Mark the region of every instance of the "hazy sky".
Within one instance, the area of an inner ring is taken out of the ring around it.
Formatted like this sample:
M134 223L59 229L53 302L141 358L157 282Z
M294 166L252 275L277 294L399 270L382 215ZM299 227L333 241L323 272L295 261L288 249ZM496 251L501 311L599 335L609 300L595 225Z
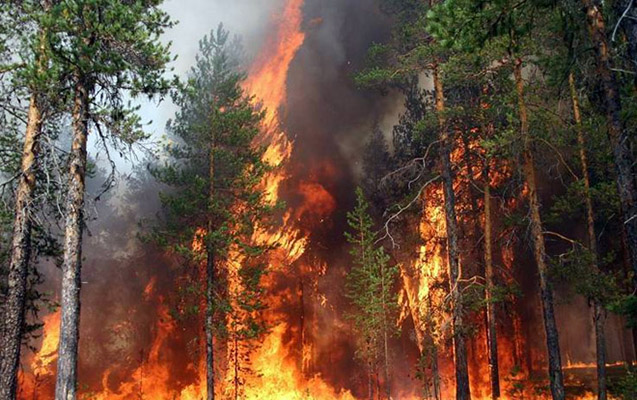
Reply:
M198 48L198 41L212 29L217 27L219 23L223 23L230 32L241 36L248 56L257 51L266 29L271 20L271 16L280 9L283 0L166 0L163 7L178 24L172 29L166 32L163 38L163 42L172 42L172 52L178 56L177 60L170 65L175 69L170 74L176 74L183 78L193 64ZM158 105L157 102L142 102L141 116L144 122L153 121L145 129L152 134L154 140L160 139L165 132L166 122L174 115L175 109L169 98ZM119 158L117 162L120 172L125 173L129 172L131 168L131 163Z

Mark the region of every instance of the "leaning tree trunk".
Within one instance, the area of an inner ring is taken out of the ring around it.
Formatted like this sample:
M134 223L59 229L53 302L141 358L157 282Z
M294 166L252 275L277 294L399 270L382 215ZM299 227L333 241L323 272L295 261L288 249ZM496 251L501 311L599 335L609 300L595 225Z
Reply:
M499 371L497 337L495 305L493 301L494 275L492 249L492 238L491 201L488 160L487 158L484 176L485 181L484 188L484 251L485 273L486 286L485 293L487 324L487 333L488 355L491 387L492 399L498 399L500 395Z
M77 372L77 361L79 334L80 301L82 251L83 213L85 190L85 181L87 162L87 146L89 111L89 94L90 90L84 76L78 76L75 89L72 117L73 142L69 158L69 170L68 193L66 203L66 213L65 234L63 251L61 305L61 320L58 352L57 373L55 396L55 400L74 400L76 396Z
M634 283L637 288L637 185L633 171L633 161L631 146L631 141L629 133L621 119L621 102L618 83L612 68L612 61L609 48L604 17L599 5L593 0L582 0L586 10L589 31L592 42L596 52L599 76L602 81L606 108L607 126L608 134L612 148L617 175L617 182L622 211L625 220L622 224L624 228L631 259L631 264L634 274Z
M23 150L20 174L15 201L15 213L8 281L8 294L3 308L4 316L0 363L0 399L15 399L17 386L17 375L19 363L24 321L28 271L31 248L31 211L36 179L36 172L42 121L42 114L38 100L38 95L34 93L31 95Z
M534 247L534 255L537 265L540 284L540 291L548 353L550 386L552 394L554 400L564 400L565 396L558 333L554 312L553 295L552 288L547 275L548 271L542 222L540 214L540 205L535 173L534 161L529 134L528 118L526 104L524 98L524 85L522 77L522 62L521 58L516 58L514 64L514 73L519 111L521 139L523 143L523 170L528 190L531 224L531 234Z
M452 303L452 315L453 337L455 359L456 395L456 400L466 400L471 398L470 392L466 346L463 328L463 313L460 289L460 273L456 214L455 209L455 196L453 188L453 177L450 158L452 139L448 132L444 115L445 110L443 86L438 65L434 65L433 72L436 111L438 116L440 141L442 150L441 154L442 174L445 208L448 259L450 276L450 287Z
M2 330L0 348L0 399L15 399L17 390L17 375L19 363L24 322L29 260L31 253L31 215L34 192L36 184L36 178L41 132L43 120L40 98L37 88L33 88L30 98L20 172L15 199L15 211L7 285L8 289L6 300L0 311L3 315ZM46 51L44 47L46 40L46 32L42 31L40 35L40 46L37 58L37 66L39 72L43 71L47 62ZM44 11L48 11L51 6L50 0L45 0L43 4Z
M586 151L580 111L579 101L575 85L573 73L571 71L568 77L574 118L577 135L581 171L585 192L584 197L586 209L588 242L588 247L591 254L591 266L594 271L599 272L598 258L595 229L594 224L594 216L590 188L590 180L588 170L588 163ZM595 329L596 341L597 374L598 382L598 400L606 400L607 396L606 385L606 368L605 325L605 311L599 299L593 299L593 317Z
M215 396L214 367L214 345L213 341L214 333L214 318L215 308L214 303L215 287L215 271L214 248L210 238L214 227L212 208L215 198L214 181L215 183L215 148L214 139L211 142L209 153L209 191L208 195L209 207L208 213L209 213L207 230L206 249L207 254L206 283L206 314L205 325L206 347L206 378L207 400L214 400Z

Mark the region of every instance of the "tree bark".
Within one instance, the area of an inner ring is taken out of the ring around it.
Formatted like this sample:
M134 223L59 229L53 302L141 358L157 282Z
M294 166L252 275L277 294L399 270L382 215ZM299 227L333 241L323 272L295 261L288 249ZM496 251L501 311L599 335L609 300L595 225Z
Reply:
M209 191L208 195L209 207L209 213L207 230L206 249L207 254L206 271L206 316L205 325L206 347L206 378L207 400L214 400L215 396L214 369L214 317L215 309L214 305L215 283L215 271L214 248L209 238L214 228L214 223L212 213L212 209L215 198L214 182L215 172L215 146L213 137L210 145L209 156Z
M588 163L585 145L585 141L580 111L579 101L575 85L573 73L571 71L568 77L575 125L576 129L581 170L585 193L584 195L586 211L587 221L588 248L591 254L591 266L594 272L599 273L598 257L594 221L595 221L590 189L590 180L588 170ZM595 329L596 341L597 374L598 382L598 400L606 400L607 396L606 385L606 370L605 325L605 311L599 299L593 299L593 316Z
M25 308L29 262L31 254L31 216L36 179L43 115L38 89L34 87L31 92L20 171L15 200L15 213L9 265L8 283L8 290L5 303L0 310L3 314L0 350L0 399L15 399L17 391L17 375L20 359L23 328L25 317ZM40 34L40 46L36 61L39 72L43 71L46 66L47 60L45 48L46 34L44 29ZM44 0L43 5L44 10L48 11L51 6L50 0Z
M55 400L75 400L76 396L77 372L77 361L79 334L80 302L82 252L83 213L87 159L87 146L89 111L89 87L84 76L78 75L76 79L73 110L72 114L73 138L69 161L70 165L69 171L68 192L66 203L66 215L64 249L62 268L61 317L55 396Z
M628 130L621 119L621 101L619 87L613 67L606 31L605 20L600 7L595 0L582 0L586 10L589 33L596 52L599 76L602 81L605 101L608 134L612 149L617 173L617 182L622 211L625 219L622 223L626 236L631 259L631 265L634 275L634 283L637 288L637 185L633 171L633 161L630 136Z
M386 293L385 273L384 262L381 267L381 280L382 302L383 314L383 342L384 364L384 371L385 391L387 399L391 399L391 391L389 377L388 340L388 331L387 312L387 308L385 295Z
M21 165L20 175L16 193L12 243L8 280L8 294L3 308L4 316L0 363L0 399L15 399L17 387L17 373L19 365L23 328L25 316L25 308L29 260L31 251L31 217L33 194L35 189L37 162L42 122L42 116L37 93L31 94Z
M444 115L445 108L443 86L438 65L434 65L433 72L436 111L438 116L441 152L442 175L444 196L447 240L447 248L450 278L450 284L451 298L453 303L452 310L453 339L455 360L456 390L456 400L467 400L471 398L470 392L466 346L463 328L463 313L460 289L460 274L457 227L457 221L455 209L455 194L453 188L453 177L450 156L453 143L448 131Z
M491 389L492 399L498 399L501 395L500 391L498 353L496 321L495 305L493 301L494 275L492 248L491 196L490 192L489 169L488 164L489 160L487 158L484 176L485 181L484 188L484 251L485 273L486 286L485 293L487 324L487 341L489 352L488 356L489 362Z
M521 139L523 143L523 170L527 185L530 211L530 223L532 239L534 247L534 255L537 265L540 284L540 292L546 336L549 366L549 375L551 392L554 400L565 400L565 395L557 326L555 320L552 288L547 275L548 271L542 221L540 213L540 205L535 173L534 161L529 134L529 125L526 104L524 98L524 85L522 77L522 61L519 57L514 60L514 75L518 100Z

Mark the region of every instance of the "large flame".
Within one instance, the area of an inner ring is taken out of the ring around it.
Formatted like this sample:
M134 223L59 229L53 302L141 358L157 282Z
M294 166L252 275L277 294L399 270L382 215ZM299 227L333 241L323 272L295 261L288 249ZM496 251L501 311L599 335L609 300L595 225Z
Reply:
M406 304L400 321L409 316L413 320L417 345L422 354L429 345L436 345L440 355L440 369L443 399L454 397L452 359L448 338L452 334L445 304L448 300L445 282L448 274L445 247L446 230L442 186L434 184L423 192L421 220L418 228L422 243L416 250L410 265L401 265L401 303ZM266 109L262 133L255 144L267 147L263 159L273 167L262 182L268 201L274 203L279 200L281 185L291 174L287 168L294 146L284 129L284 110L287 99L287 79L290 65L305 38L302 28L302 0L286 0L283 10L276 18L276 28L251 67L244 88ZM333 387L320 375L306 372L314 362L312 345L303 339L301 352L291 348L289 334L299 331L278 309L282 304L284 295L290 296L295 289L290 287L276 298L271 295L267 302L271 309L268 315L270 329L260 344L250 353L249 362L254 373L243 377L241 400L296 400L309 399L332 400L355 400L349 391ZM156 280L151 278L143 294L143 300L157 307L157 320L153 329L153 340L143 361L121 382L111 382L114 370L108 367L97 390L86 394L90 398L100 400L122 400L135 398L197 400L205 398L205 366L202 360L187 366L195 380L175 383L173 367L163 352L172 336L177 334L178 325L171 315L166 301L156 293ZM320 222L334 211L336 204L331 194L317 182L301 182L296 190L302 201L300 205L285 212L277 229L259 229L254 239L260 243L277 245L269 256L270 270L281 274L290 273L285 269L303 257L309 242L309 236L299 225L300 218L309 215ZM44 334L40 350L28 358L26 370L20 374L20 399L44 399L48 396L39 388L45 384L50 388L54 379L60 312L44 316ZM513 335L501 335L500 344L501 377L513 368L525 345L519 315L513 315ZM471 384L474 399L490 399L487 366L485 361L486 347L477 347L482 353L471 367ZM228 265L228 292L241 290L236 272L242 259L230 257L233 261ZM521 377L503 381L503 400L521 397L508 394L517 382L522 382L528 371L523 371ZM399 388L394 395L401 400L424 398L412 388ZM513 270L513 248L502 247L501 256L504 269ZM217 379L221 398L234 398L227 377ZM490 177L493 187L508 178L509 168L500 168L499 172ZM192 250L202 252L205 230L199 230L193 239ZM472 171L462 171L455 180L456 188L468 187L467 176ZM457 145L452 155L454 162L461 165L462 154L461 145ZM584 394L577 398L581 400L593 399L594 395ZM273 285L272 277L267 276L264 285ZM532 398L543 399L549 396L534 394ZM484 179L479 172L472 177L477 180ZM483 342L482 333L472 340ZM232 365L232 355L228 354L227 364ZM572 369L591 365L571 365ZM470 144L470 148L475 149L478 141ZM323 296L322 307L328 301Z

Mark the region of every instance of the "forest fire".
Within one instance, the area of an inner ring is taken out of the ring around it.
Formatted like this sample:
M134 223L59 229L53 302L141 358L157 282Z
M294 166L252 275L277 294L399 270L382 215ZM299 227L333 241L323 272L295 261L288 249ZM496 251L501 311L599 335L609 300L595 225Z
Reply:
M581 204L573 205L590 183L572 169L574 151L562 151L541 166L531 155L548 139L529 140L523 89L540 98L546 94L524 86L521 56L515 60L511 52L463 80L457 77L467 60L452 59L453 74L441 67L444 60L422 44L394 44L394 40L436 42L436 26L411 37L422 21L408 20L423 10L392 16L374 0L328 6L312 0L280 0L258 54L227 96L232 106L222 105L222 95L210 94L216 107L204 121L219 129L192 146L206 155L207 178L168 168L167 178L154 170L149 173L162 185L183 179L198 190L205 186L205 201L184 189L186 201L179 203L156 188L165 225L184 229L179 233L158 229L166 238L133 246L127 241L119 252L105 246L81 281L93 292L83 304L77 393L80 399L109 400L149 399L168 400L412 400L625 400L628 383L616 377L632 376L637 354L629 325L632 274L626 233L621 244L593 232L604 217L604 229L618 229L619 199L588 198L588 205L600 203L600 222L588 214L588 230L582 228ZM37 351L21 353L17 400L42 400L54 398L59 343L64 341L64 314L59 310L43 316ZM391 116L377 115L388 94L405 101L390 144L380 126ZM378 19L369 31L404 23L404 31L352 33L349 19L333 16L331 6L355 20ZM258 157L230 159L241 151L235 143L247 135ZM608 175L608 152L594 160L595 180ZM613 391L600 395L600 369L607 371ZM224 42L212 34L199 44L217 52ZM164 204L172 202L187 217L172 220ZM366 130L371 120L383 143L375 147ZM100 245L118 235L106 230L91 239ZM307 66L324 58L335 64L328 69ZM186 89L180 107L186 110L194 98ZM305 91L325 84L324 92L307 97ZM265 165L263 175L255 175L259 158ZM555 115L541 115L531 122L550 121ZM574 179L574 188L552 183ZM249 205L267 215L253 218ZM338 138L340 124L351 137ZM167 146L182 157L179 143ZM610 287L622 295L599 294ZM612 332L599 340L600 327ZM511 102L514 80L518 102ZM581 245L588 232L592 246ZM555 108L564 114L563 100ZM199 210L185 214L194 203ZM182 110L175 119L191 115ZM560 213L572 218L563 223Z

